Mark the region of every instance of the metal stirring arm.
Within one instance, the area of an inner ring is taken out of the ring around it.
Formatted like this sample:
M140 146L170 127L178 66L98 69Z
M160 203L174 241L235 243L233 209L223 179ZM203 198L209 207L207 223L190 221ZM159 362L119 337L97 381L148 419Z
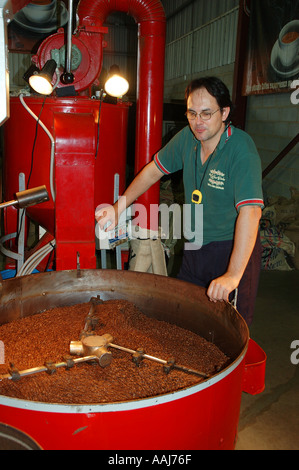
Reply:
M18 370L12 365L10 370L8 374L0 375L0 381L7 379L17 381L24 377L38 373L45 372L51 375L56 372L57 369L63 367L69 369L75 365L81 363L98 360L98 357L91 355L92 356L87 356L76 358L74 359L70 357L66 357L64 362L54 363L47 363L43 366L33 368L25 369L21 371Z
M101 357L105 358L105 362L107 361L106 357L109 353L107 348L109 347L123 351L132 355L133 362L139 366L142 360L145 359L156 362L163 365L165 373L169 373L173 369L179 370L205 379L209 377L209 375L205 373L176 363L174 359L172 358L167 361L144 353L142 349L135 350L114 344L112 336L108 334L100 336L93 335L85 337L80 341L72 341L70 345L70 353L76 355L91 354L95 354Z
M136 350L129 349L109 342L108 346L116 349L121 350L130 354L133 356L133 361L138 365L140 364L141 360L146 359L162 364L164 366L164 370L167 374L173 369L179 370L191 374L196 375L200 377L205 379L209 377L209 375L205 373L176 363L174 359L172 358L167 361L150 355L144 353L141 349Z
M131 354L136 365L139 365L144 358L158 363L163 364L165 373L169 373L173 369L180 370L184 372L192 374L205 379L210 377L205 373L176 363L174 359L172 358L167 361L144 353L141 349L137 350L137 351L117 345L111 342L113 337L109 340L109 334L105 335L95 336L93 340L89 339L76 342L71 342L70 349L71 354L74 354L93 353L98 342L100 348L106 347L105 348L109 347L123 351ZM98 321L98 320L95 316L96 305L103 302L99 296L90 298L90 304L91 304L89 312L85 320L85 326L83 331L83 335L87 333L94 335L93 331ZM93 349L90 348L91 340L93 345Z
M103 302L99 296L96 297L91 297L90 302L91 306L90 307L89 312L85 320L85 324L84 329L82 333L83 335L88 334L93 334L93 331L98 322L98 320L95 314L96 309L96 305L103 303Z
M179 370L186 373L195 375L203 379L209 378L208 374L176 363L172 358L167 361L144 353L142 349L134 350L120 346L110 342L113 338L108 334L100 336L93 335L85 337L82 341L73 341L70 345L70 352L77 355L91 353L82 357L74 358L70 356L65 357L63 362L53 363L49 362L42 366L27 369L19 371L12 365L8 374L0 375L0 382L5 379L17 381L24 377L38 373L45 372L51 375L58 369L62 367L69 369L78 364L93 361L97 361L99 365L103 368L110 364L112 360L112 354L106 349L109 347L123 351L132 355L133 361L138 367L143 359L145 359L156 362L164 366L164 371L167 375L173 369Z
M71 341L70 346L70 354L80 356L74 360L70 355L66 357L64 362L54 363L47 363L43 366L18 371L12 364L8 374L0 375L0 380L9 379L17 381L26 376L42 372L53 374L59 368L64 367L68 369L72 367L76 364L91 361L97 361L99 365L103 368L111 364L112 359L112 355L108 347L126 352L132 355L133 362L138 366L141 364L142 360L146 359L163 365L164 372L167 374L174 369L190 374L196 375L202 379L206 379L210 377L208 374L176 363L174 358L166 360L150 355L144 353L143 349L134 350L112 343L113 339L110 334L104 334L100 336L94 334L94 329L99 320L95 315L96 305L103 302L99 296L90 298L90 307L89 312L85 320L85 324L80 341Z

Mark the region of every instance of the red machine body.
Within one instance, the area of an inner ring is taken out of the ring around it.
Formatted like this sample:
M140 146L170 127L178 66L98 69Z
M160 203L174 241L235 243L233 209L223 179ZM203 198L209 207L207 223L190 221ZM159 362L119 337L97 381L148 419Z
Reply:
M165 31L166 19L160 0L82 0L77 8L78 25L72 37L73 44L80 50L82 57L79 67L75 70L73 87L78 95L74 98L47 98L41 119L53 134L55 141L55 176L56 200L27 210L29 215L56 237L56 270L76 268L76 254L80 253L80 267L94 269L96 261L95 255L94 210L97 205L103 203L113 203L114 173L120 174L120 194L125 188L126 141L128 106L123 104L111 105L103 103L100 119L100 138L98 155L95 159L97 143L98 102L88 96L91 85L96 83L102 67L105 28L103 24L111 12L120 11L132 15L138 24L138 72L136 106L136 121L135 172L137 173L150 161L161 146L162 137ZM31 171L32 149L36 123L23 109L17 98L11 98L11 116L5 128L5 201L19 190L18 175L21 170L27 179ZM39 186L48 182L50 150L50 140L40 128L34 151L33 170L29 187ZM64 47L65 35L63 29L42 41L34 61L41 69L51 56L51 50ZM155 184L138 202L145 206L148 219L139 222L141 226L155 230L158 225L158 216L153 227L150 205L159 203L159 184ZM6 233L17 232L16 211L12 209L6 213ZM35 114L39 114L43 98L30 97L24 98ZM14 13L28 3L16 0L12 2ZM67 86L59 81L58 88Z
M200 334L207 339L212 337L214 343L231 359L226 367L205 380L193 386L179 389L170 393L164 393L151 397L126 401L91 404L45 403L0 395L0 422L17 429L31 438L44 450L72 450L77 449L92 450L232 450L235 445L239 418L242 390L252 394L260 393L264 388L266 355L250 338L246 323L230 303L213 303L209 301L203 288L194 289L194 285L172 278L139 272L112 270L81 270L80 274L75 270L70 271L50 272L15 278L4 281L2 287L2 302L0 308L0 325L20 317L24 317L49 308L85 302L99 294L102 300L124 299L131 302L146 315L161 321L167 321Z
M125 104L114 105L103 103L101 107L98 152L96 156L97 145L99 110L99 101L82 97L74 98L47 98L41 116L41 120L52 134L55 140L54 175L56 196L55 205L50 194L50 201L27 209L28 215L46 229L56 240L56 270L76 268L78 252L80 256L80 264L81 268L96 267L94 217L95 209L100 203L114 204L114 175L119 173L119 191L123 193L125 186L127 139L127 128L129 105ZM13 200L13 193L18 190L18 175L23 172L27 183L30 175L30 188L44 183L50 189L50 170L51 140L39 125L34 149L36 122L28 113L18 98L11 98L11 116L5 126L5 163L4 168L5 200ZM5 215L5 232L10 233L15 232L17 213L16 209L10 209ZM28 97L23 100L37 116L41 111L43 98L35 97Z
M0 412L2 422L18 429L29 436L44 450L154 450L233 450L236 442L242 389L242 375L244 368L244 362L230 370L222 380L212 380L208 385L195 387L189 390L151 399L113 405L66 406L62 405L37 404L1 397ZM135 430L144 430L141 433Z

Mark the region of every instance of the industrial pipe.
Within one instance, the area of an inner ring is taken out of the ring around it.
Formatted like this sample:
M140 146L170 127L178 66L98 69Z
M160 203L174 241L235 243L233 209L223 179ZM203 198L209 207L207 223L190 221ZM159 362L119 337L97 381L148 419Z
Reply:
M15 194L16 199L0 204L0 208L5 208L11 206L16 206L20 208L23 208L38 204L45 202L49 200L49 196L45 185L42 186L22 191Z
M165 45L166 25L166 19L163 7L160 0L81 0L77 12L80 25L94 25L101 27L110 13L117 11L125 12L131 15L138 24L138 56L137 79L137 92L135 165L135 175L151 160L154 154L160 149L162 142L163 106ZM138 203L143 205L146 209L147 216L146 220L139 219L140 226L154 231L158 231L158 217L150 217L150 204L159 204L159 182L138 199Z
M74 76L73 76L71 68L72 50L72 37L73 15L73 0L69 0L68 5L68 12L69 14L67 32L67 43L66 64L65 71L61 78L62 82L63 83L67 85L72 84L74 80Z

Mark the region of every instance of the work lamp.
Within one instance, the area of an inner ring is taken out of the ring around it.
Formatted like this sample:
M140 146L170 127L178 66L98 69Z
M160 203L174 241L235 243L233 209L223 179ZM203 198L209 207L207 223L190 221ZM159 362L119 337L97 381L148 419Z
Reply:
M29 83L31 87L38 93L45 95L50 95L53 90L52 82L53 76L57 66L56 61L50 58L45 64L41 71L37 72L36 70L29 79Z

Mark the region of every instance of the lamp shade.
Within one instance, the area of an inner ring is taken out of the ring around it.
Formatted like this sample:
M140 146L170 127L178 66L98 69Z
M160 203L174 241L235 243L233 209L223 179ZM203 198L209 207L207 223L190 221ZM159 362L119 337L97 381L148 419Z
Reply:
M52 80L55 70L57 66L56 61L50 58L46 63L41 71L38 73L35 72L29 79L29 83L32 88L37 92L44 95L49 95L53 92Z

